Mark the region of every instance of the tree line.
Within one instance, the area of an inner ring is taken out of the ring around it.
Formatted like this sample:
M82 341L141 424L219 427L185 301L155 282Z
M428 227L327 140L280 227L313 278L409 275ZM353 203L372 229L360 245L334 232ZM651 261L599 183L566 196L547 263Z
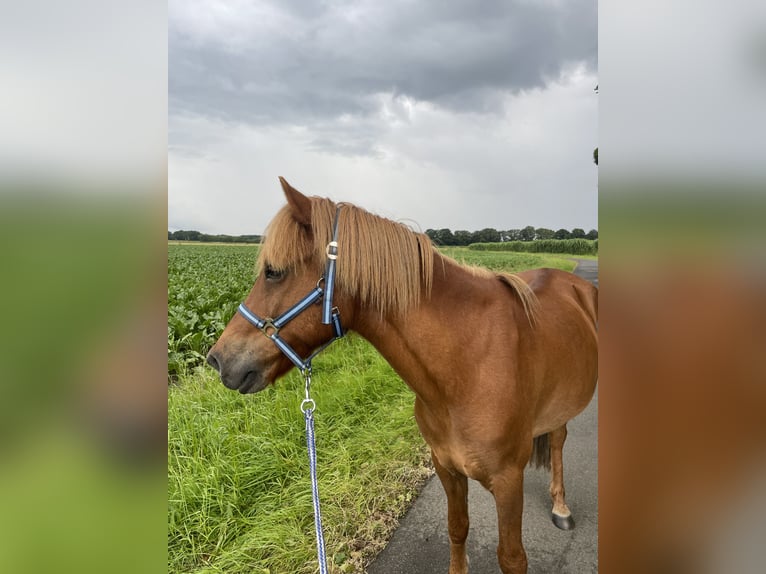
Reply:
M168 231L168 240L183 241L211 242L230 243L260 243L261 239L261 235L242 235L234 236L221 234L217 235L211 235L192 230L180 230L174 232Z
M552 230L545 228L536 228L532 226L528 226L522 229L498 230L491 228L487 228L477 231L458 230L454 232L447 228L439 229L427 229L425 233L436 245L447 246L464 246L475 243L493 243L515 241L530 241L550 239L588 239L593 240L598 238L598 231L593 229L586 233L582 228ZM217 235L207 234L192 230L181 230L173 232L168 231L168 240L183 241L234 243L260 243L261 235L242 235L234 236L221 234Z
M598 231L593 229L586 233L582 228L575 228L571 230L564 229L554 230L544 228L536 228L532 226L528 226L521 229L497 230L493 228L486 228L479 231L472 231L458 230L454 232L446 228L437 230L427 229L425 233L436 245L451 246L463 246L475 243L493 243L513 241L531 241L549 239L587 239L594 240L598 238Z

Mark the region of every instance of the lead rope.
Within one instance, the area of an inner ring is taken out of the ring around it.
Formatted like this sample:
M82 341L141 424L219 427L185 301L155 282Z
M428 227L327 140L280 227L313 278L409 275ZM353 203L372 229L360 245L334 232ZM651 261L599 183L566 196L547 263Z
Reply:
M306 437L311 479L317 550L320 574L327 574L327 569L324 540L321 521L321 516L317 477L316 466L316 454L313 413L316 407L314 400L310 397L311 373L311 366L309 362L307 366L303 371L305 382L305 398L301 404L301 410L304 414L306 426Z

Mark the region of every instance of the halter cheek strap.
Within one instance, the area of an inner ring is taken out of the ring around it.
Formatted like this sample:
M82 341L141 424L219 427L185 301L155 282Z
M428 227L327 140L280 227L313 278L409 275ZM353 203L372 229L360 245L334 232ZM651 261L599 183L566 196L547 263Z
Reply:
M320 278L316 287L301 300L275 319L269 318L261 318L247 307L244 302L239 305L238 312L249 322L258 329L274 343L286 357L292 361L299 370L306 372L310 370L312 359L333 342L344 335L338 308L333 306L333 300L336 262L338 257L338 246L337 242L338 222L340 206L336 210L333 228L333 239L326 247L327 261L325 273ZM304 359L279 335L279 331L292 320L322 298L322 323L333 325L333 337L321 346L308 357ZM319 286L324 282L325 289Z
M337 242L340 207L337 207L334 219L332 241L327 245L326 250L327 261L325 275L325 280L326 292L323 304L322 319L322 324L329 324L333 321L332 316L335 275L336 271L336 263L338 256L338 244Z

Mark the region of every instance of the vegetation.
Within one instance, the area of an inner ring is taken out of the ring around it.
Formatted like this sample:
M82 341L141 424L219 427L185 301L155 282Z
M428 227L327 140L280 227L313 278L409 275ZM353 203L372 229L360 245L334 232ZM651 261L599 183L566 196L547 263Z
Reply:
M192 367L203 364L205 355L236 310L239 303L249 291L254 281L254 266L259 246L209 245L168 245L168 374L172 380Z
M303 382L295 371L258 395L242 396L225 388L211 369L181 377L180 384L169 387L168 502L168 572L173 573L314 573L316 568L311 491L300 402ZM426 466L428 451L417 430L412 411L413 395L372 347L354 334L337 342L316 360L312 394L317 403L316 426L319 484L328 557L333 572L362 572L362 564L380 549L431 470Z
M426 233L437 246L465 246L475 243L484 243L514 241L531 241L543 239L560 239L585 238L593 240L598 238L598 231L593 229L586 233L582 228L575 228L570 231L562 228L555 231L547 228L528 226L522 229L497 230L493 228L487 228L477 231L458 230L453 233L450 229L445 228L437 230L427 228ZM260 243L261 235L241 235L237 236L223 235L210 235L195 231L180 230L174 232L168 231L168 241L180 241L214 243L242 243L255 244Z
M461 230L453 232L449 229L445 228L437 230L429 229L425 232L434 243L439 246L466 246L476 243L490 243L514 241L532 241L544 239L572 239L583 238L593 240L598 239L598 231L593 229L586 233L582 228L575 228L570 231L562 228L555 231L547 228L536 228L532 226L527 226L521 229L512 229L500 231L492 228L486 228L479 231L472 232Z
M547 239L528 242L522 241L512 241L500 243L479 243L470 245L467 249L479 251L512 252L545 253L564 253L576 255L597 255L598 251L598 239L592 241L580 238L581 239Z
M222 234L214 235L206 234L196 231L179 230L174 232L168 231L168 241L175 241L211 242L220 243L260 243L261 239L261 235L243 235L233 236Z
M475 250L470 247L449 247L440 249L445 254L463 264L483 266L494 271L516 272L528 269L548 267L572 271L577 263L565 255L558 255L542 253L526 253L503 251Z
M225 388L212 370L203 366L204 356L252 285L257 246L183 244L168 246L168 370L174 383L168 387L168 572L172 574L313 573L316 569L311 492L300 403L303 395L303 382L295 371L257 395L242 396ZM418 432L412 410L413 394L371 345L353 334L335 343L315 360L313 395L317 403L316 422L319 484L330 572L364 572L364 565L381 549L431 470L428 465L428 450ZM572 270L574 261L546 254L479 251L453 246L443 251L459 261L510 272L546 265Z

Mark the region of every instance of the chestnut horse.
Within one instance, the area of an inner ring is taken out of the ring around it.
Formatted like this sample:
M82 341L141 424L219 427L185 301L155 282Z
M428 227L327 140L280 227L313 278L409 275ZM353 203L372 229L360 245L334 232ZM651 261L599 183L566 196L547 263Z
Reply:
M480 482L495 497L499 528L498 560L503 574L525 574L528 562L521 538L524 468L531 461L551 468L552 517L556 525L567 530L574 525L564 497L562 449L567 434L566 423L585 408L593 396L597 380L597 289L586 281L563 271L543 269L507 274L463 266L441 254L424 235L350 205L301 194L280 177L288 203L269 224L259 257L259 275L245 302L245 308L262 317L277 317L316 287L324 272L329 242L338 236L334 303L346 328L362 335L381 353L415 394L415 416L420 430L431 449L433 464L447 494L450 547L450 574L465 574L468 570L465 543L469 526L467 507L467 476ZM227 387L245 394L259 391L293 368L293 362L274 344L268 327L259 332L240 312L233 317L207 357ZM321 306L309 304L278 335L300 356L306 356L333 337L333 327L320 322Z

